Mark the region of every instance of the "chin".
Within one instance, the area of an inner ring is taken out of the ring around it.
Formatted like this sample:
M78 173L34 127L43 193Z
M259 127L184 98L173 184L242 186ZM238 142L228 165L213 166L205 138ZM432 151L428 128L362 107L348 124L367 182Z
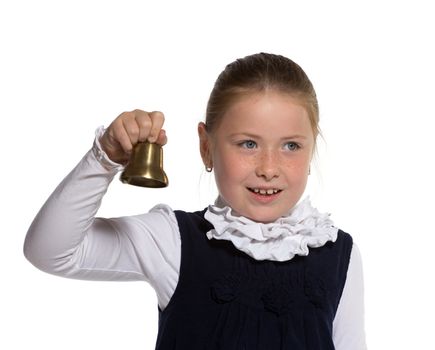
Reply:
M271 214L261 213L252 213L252 215L242 215L256 222L263 223L268 223L276 221L279 218L285 214L275 214L269 213Z

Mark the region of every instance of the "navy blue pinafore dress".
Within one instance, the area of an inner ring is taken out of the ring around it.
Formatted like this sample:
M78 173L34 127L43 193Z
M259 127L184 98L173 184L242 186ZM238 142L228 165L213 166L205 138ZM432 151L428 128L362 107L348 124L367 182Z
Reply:
M159 310L159 328L156 346L156 350L303 350L333 350L332 329L335 315L344 286L352 247L352 237L339 229L337 242L329 242L321 248L310 249L309 256L295 256L292 260L284 262L266 261L258 261L234 247L230 241L208 239L205 233L214 227L204 217L205 211L190 213L175 210L181 236L181 264L178 284L168 305L163 311Z

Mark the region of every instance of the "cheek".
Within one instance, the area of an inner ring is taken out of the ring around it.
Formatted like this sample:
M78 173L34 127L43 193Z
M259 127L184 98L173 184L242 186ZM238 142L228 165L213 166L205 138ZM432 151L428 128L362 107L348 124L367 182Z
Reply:
M295 164L296 167L298 172L302 176L308 176L308 171L310 167L310 160L308 159L303 159Z
M311 158L305 154L301 154L300 156L291 157L289 158L283 157L282 161L281 159L282 164L284 164L286 168L291 170L298 174L306 172L309 168L310 166Z
M234 197L242 188L252 174L252 170L248 161L242 157L238 156L234 152L230 152L215 158L215 167L214 172L216 184L220 194L224 197L227 202L231 202Z
M234 153L226 153L219 156L215 157L215 174L222 180L227 182L231 182L233 180L239 180L244 177L247 171L247 167L246 160L243 159L234 154Z
M296 186L300 186L305 187L308 179L310 165L310 161L309 157L297 157L299 158L288 159L282 160L283 167L287 182Z

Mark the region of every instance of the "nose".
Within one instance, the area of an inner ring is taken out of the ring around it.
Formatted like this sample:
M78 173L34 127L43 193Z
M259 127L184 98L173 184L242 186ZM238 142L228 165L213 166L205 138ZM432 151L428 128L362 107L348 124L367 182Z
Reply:
M273 150L264 150L258 157L256 167L256 175L263 178L268 181L272 180L274 178L279 177L280 172L279 169L280 168L279 161L279 156L277 152Z

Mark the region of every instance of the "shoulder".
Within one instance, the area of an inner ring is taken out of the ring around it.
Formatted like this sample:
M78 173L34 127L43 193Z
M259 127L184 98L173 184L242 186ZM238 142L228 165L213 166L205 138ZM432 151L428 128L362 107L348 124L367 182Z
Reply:
M353 248L353 239L350 234L340 229L338 229L336 240L327 242L324 246L319 249L314 249L310 250L310 255L312 255L312 261L318 268L326 273L328 271L334 271L334 275L340 280L344 282L345 277L347 272Z
M314 249L312 253L316 252L325 254L338 255L336 254L343 255L350 255L352 248L353 244L353 240L352 236L348 233L340 229L337 229L337 234L333 239L329 241L322 247L320 247L324 249Z
M137 217L146 217L148 224L154 223L160 227L166 226L171 228L175 231L180 232L184 229L191 229L192 227L196 227L200 229L211 229L210 224L204 219L204 215L206 208L201 210L192 212L181 210L176 210L172 209L169 205L163 204L158 204L151 209L148 214L140 215Z
M353 248L354 243L351 234L340 229L338 229L337 235L337 239L334 245L337 247L339 252L340 258L345 265L347 267L349 263Z
M358 280L357 284L361 282L362 284L362 260L360 251L358 246L351 235L345 231L339 230L336 243L339 249L339 261L340 270L347 275L347 280Z
M172 225L176 225L176 219L175 212L169 205L165 204L159 204L155 206L149 211L148 215L151 217L162 220L162 219L166 221Z
M196 211L190 211L178 210L174 210L175 215L181 217L189 217L193 219L199 219L204 218L204 215L207 209L208 208L204 208L204 209Z
M206 227L208 222L204 217L204 215L207 209L207 208L198 211L190 212L189 212L181 210L175 210L174 213L179 225L181 224L190 225L192 224L197 225L206 225Z
M175 210L174 212L178 225L180 233L181 239L186 241L187 239L195 244L202 244L208 240L206 234L210 230L214 227L204 217L205 209L199 211L189 212L181 210ZM198 237L202 237L203 239L198 240Z
M336 242L348 247L349 246L351 247L353 244L353 237L348 233L340 229L338 229Z

